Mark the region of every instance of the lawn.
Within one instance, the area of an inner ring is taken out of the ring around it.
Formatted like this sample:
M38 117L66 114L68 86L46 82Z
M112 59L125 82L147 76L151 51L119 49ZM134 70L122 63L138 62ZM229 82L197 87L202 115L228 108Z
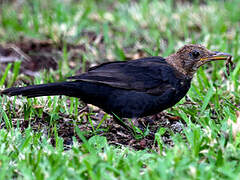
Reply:
M155 122L147 125L146 130L132 135L126 130L114 123L111 116L105 113L100 109L91 105L87 105L77 99L64 96L43 97L31 99L20 97L0 96L0 179L205 179L240 179L240 90L239 86L240 60L240 0L208 0L175 0L158 1L154 0L122 0L118 1L106 0L49 0L13 0L9 1L1 0L0 7L0 90L10 87L53 82L66 80L66 77L84 72L90 67L105 62L118 60L122 61L149 56L167 56L185 44L202 44L209 49L233 54L235 67L228 77L224 62L214 62L200 68L194 77L191 88L186 96L177 105L154 116L138 119L144 123L150 119Z

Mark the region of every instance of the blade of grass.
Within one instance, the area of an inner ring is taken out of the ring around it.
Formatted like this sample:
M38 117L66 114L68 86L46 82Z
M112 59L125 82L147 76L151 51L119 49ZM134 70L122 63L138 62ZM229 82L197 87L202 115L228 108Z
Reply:
M18 61L14 62L13 73L13 75L12 79L8 85L8 87L11 87L14 83L16 81L17 77L19 74L21 63L21 61Z
M2 77L1 78L0 82L0 86L4 86L3 85L6 79L10 69L11 69L12 65L13 64L8 64Z
M207 107L207 105L208 105L210 100L211 100L212 97L214 92L212 84L206 95L203 102L201 109L201 113L199 114L203 114L203 113Z

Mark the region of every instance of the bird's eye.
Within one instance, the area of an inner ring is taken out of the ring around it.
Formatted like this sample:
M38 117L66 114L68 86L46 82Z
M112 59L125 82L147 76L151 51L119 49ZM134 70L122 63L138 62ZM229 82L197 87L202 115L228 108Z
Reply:
M198 51L194 50L191 52L192 57L196 59L197 58L201 55L200 54Z

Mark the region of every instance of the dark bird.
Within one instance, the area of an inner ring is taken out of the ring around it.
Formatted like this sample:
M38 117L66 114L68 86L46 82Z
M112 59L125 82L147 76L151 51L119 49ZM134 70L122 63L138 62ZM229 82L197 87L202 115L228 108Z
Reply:
M211 51L200 45L185 45L175 53L165 58L156 56L157 57L149 57L122 62L109 62L91 68L85 73L75 76L69 78L69 81L52 83L46 84L34 85L23 87L13 87L2 91L1 93L10 96L21 95L29 98L42 96L63 95L79 98L86 103L95 105L103 109L105 112L116 115L121 118L137 118L155 114L168 108L173 106L183 98L189 90L193 76L199 67L208 62L219 60L227 60L231 55L224 53L213 51ZM118 119L114 119L122 126L126 127L125 123Z

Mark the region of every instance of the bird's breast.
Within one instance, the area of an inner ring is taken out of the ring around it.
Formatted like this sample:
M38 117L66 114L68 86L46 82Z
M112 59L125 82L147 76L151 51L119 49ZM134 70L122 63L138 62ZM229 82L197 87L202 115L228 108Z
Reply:
M189 80L183 79L185 80L180 80L176 87L176 93L175 98L177 102L181 100L187 93L190 88L191 82L190 78Z

